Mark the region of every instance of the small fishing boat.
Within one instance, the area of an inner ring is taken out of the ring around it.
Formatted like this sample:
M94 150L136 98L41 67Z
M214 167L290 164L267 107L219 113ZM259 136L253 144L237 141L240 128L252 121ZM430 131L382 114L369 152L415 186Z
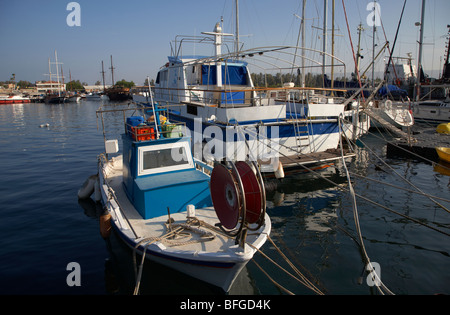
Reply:
M118 140L105 140L105 152L99 156L98 182L94 185L84 185L90 189L95 186L95 193L101 200L111 218L111 223L122 240L142 257L139 274L137 278L136 294L139 287L139 276L144 265L144 257L152 261L162 264L220 288L228 292L239 273L268 238L271 228L270 219L265 210L266 204L264 184L257 164L248 162L225 162L210 166L194 158L191 152L190 138L186 136L184 124L164 120L164 124L160 123L159 111L155 103L152 110L145 109L142 116L132 116L125 119L125 108L123 112L125 131L122 136L123 154L119 154ZM108 112L121 110L106 110L98 109L97 114L102 116Z
M445 162L450 163L450 148L444 147L435 147L436 151L440 159Z
M7 104L30 103L32 101L29 99L31 98L20 95L14 94L10 94L12 95L0 95L0 105Z

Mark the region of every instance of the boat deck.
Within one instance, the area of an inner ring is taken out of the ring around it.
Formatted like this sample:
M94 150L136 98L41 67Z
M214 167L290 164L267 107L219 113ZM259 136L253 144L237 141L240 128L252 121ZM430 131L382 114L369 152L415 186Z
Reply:
M168 233L170 229L167 223L169 219L169 215L144 220L129 200L123 187L122 180L122 161L121 157L114 158L114 163L108 163L107 172L109 186L114 190L125 220L130 224L136 236L136 243L145 240L149 242L153 240L157 241ZM195 252L223 252L227 255L240 251L235 243L235 239L228 236L222 233L215 228L211 228L203 226L196 226L196 224L192 223L174 238L165 239L161 241L159 246L172 247L176 250ZM210 206L209 208L195 209L195 218L203 222L212 227L219 222L214 209ZM188 219L186 211L177 213L169 213L172 220L172 230L177 228L181 224L186 224ZM260 230L252 234L252 231L248 231L247 242L253 244L258 247ZM211 234L215 237L211 239ZM266 215L266 223L268 218Z
M338 160L342 159L341 151L338 149L331 149L321 152L316 152L312 153L295 155L287 156L281 156L278 158L282 165L285 170L292 169L302 169L309 168L313 166L322 166L319 168L324 168L329 166ZM354 152L344 151L344 159L350 158L355 156ZM262 162L263 165L270 163L268 162L266 163Z

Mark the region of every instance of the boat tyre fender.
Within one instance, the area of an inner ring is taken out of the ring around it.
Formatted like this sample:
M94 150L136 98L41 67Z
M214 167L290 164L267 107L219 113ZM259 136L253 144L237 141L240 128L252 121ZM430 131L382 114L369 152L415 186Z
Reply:
M95 187L95 183L97 182L98 176L96 175L90 175L82 185L78 191L78 198L81 199L86 199L90 197L94 191Z

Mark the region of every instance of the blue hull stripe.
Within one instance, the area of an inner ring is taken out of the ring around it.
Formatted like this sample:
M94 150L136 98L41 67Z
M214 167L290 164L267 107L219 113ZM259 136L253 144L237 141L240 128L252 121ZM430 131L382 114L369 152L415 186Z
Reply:
M278 127L278 136L281 138L285 138L298 136L321 135L331 134L335 133L339 133L339 126L337 122L324 122L322 123L312 123L312 124L296 126L295 124L290 124L282 123L272 126L266 126L267 137L272 138L272 127ZM177 121L186 123L186 127L193 131L194 131L194 119L188 118L180 115L174 112L170 112L169 118ZM225 129L226 125L214 123L208 123L202 122L202 134L206 128L210 126L217 126L223 129L224 133L222 136L225 140ZM243 126L250 124L258 123L261 121L256 121L254 122L246 122L240 124ZM278 120L270 121L263 121L267 123L275 122ZM235 136L235 141L237 141L237 136ZM295 132L295 128L297 128L297 133ZM258 126L255 127L258 129Z

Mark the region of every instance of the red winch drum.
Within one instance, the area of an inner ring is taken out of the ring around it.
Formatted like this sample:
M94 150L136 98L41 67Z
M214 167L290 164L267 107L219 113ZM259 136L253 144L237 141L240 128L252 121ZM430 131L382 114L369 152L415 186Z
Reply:
M248 163L244 162L237 162L235 165L238 174L234 171L221 164L216 165L211 174L211 182L210 187L213 204L217 215L222 225L228 229L232 229L236 227L240 217L244 214L240 212L243 205L242 195L245 199L245 221L251 224L259 221L262 211L262 189L254 171ZM239 178L242 184L244 192L240 191Z
M240 216L239 210L240 206L238 190L236 183L231 173L224 165L218 164L213 170L211 175L210 188L212 200L216 213L222 225L228 229L232 229L236 227Z
M242 161L238 161L235 165L238 170L244 189L246 205L246 221L249 223L257 223L261 215L262 209L262 196L261 187L255 173L249 164Z

